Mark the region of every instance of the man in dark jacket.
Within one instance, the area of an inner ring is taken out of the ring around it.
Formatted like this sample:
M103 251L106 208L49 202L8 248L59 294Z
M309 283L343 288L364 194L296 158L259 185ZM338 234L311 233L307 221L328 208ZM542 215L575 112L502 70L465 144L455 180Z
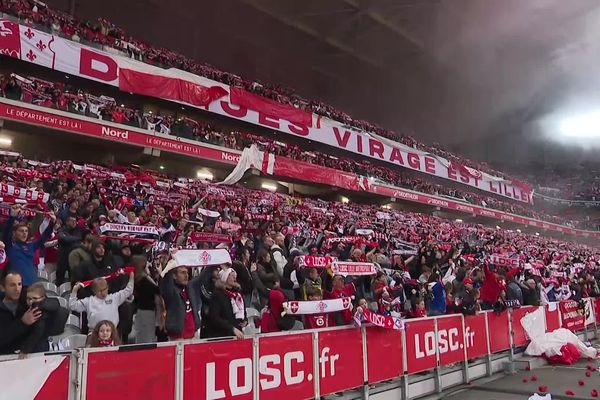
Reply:
M21 214L21 204L11 206L10 215L6 223L3 234L3 241L5 244L5 251L9 261L8 268L10 270L16 271L21 275L23 286L28 286L34 283L37 279L37 266L35 266L33 261L35 252L42 247L52 233L56 217L52 211L47 214L51 221L40 237L36 240L28 242L29 229L26 223L21 222L14 226L15 221Z
M39 308L35 307L26 308L25 303L22 299L22 292L23 288L21 275L15 271L9 271L4 274L2 282L4 293L4 297L0 302L0 354L12 354L19 350L23 344L28 340L32 340L32 334L34 334L32 327L42 316L42 312Z
M160 290L164 301L167 314L166 319L165 327L169 336L170 340L186 339L193 338L195 333L201 326L200 312L202 305L202 301L200 295L200 276L190 281L187 267L177 267L169 270L169 265L168 263L166 269L166 274L160 282Z
M92 261L92 256L91 252L93 244L95 244L95 240L94 236L89 232L84 238L82 243L78 246L73 249L69 254L68 259L68 263L72 285L74 285L76 282L74 277L77 276L77 271L82 264L88 263Z
M68 216L66 220L65 225L59 232L58 237L58 251L59 249L56 282L57 285L61 285L64 281L66 272L69 267L69 255L73 249L80 245L84 234L83 230L77 226L77 220L72 216Z
M541 302L540 299L540 290L537 285L534 279L530 278L525 283L522 287L524 305L535 306L539 306Z
M106 252L105 246L103 242L97 241L92 246L91 261L82 263L78 268L72 271L73 276L72 280L75 282L83 282L107 275L117 270L115 261L113 256L110 252ZM123 282L123 279L116 278L109 281L109 292L112 293L116 292L122 289L126 286L127 282ZM82 298L90 296L93 294L90 287L86 287L78 292L78 298ZM124 275L125 281L128 277Z

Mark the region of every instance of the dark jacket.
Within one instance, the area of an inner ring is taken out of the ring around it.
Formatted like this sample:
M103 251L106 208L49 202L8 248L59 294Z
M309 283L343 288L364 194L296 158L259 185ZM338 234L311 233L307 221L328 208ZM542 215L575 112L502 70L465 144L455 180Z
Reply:
M241 330L240 323L235 317L230 297L228 297L223 286L218 284L215 289L211 298L209 309L207 325L208 330L207 337L213 337L211 338L233 336L233 329L236 328Z
M94 279L100 277L105 276L116 271L116 264L112 255L108 251L101 260L97 260L95 257L91 257L91 261L82 263L78 268L74 270L71 279L75 282L81 282ZM121 276L108 280L109 289L109 293L114 293L122 289L126 286L129 279L127 275L121 275ZM91 285L81 289L78 293L78 298L84 298L92 295Z
M0 301L0 326L2 327L0 330L0 354L11 354L16 352L20 347L24 340L28 339L32 332L31 327L24 324L21 319L26 310L25 305L21 302L18 307L15 315L7 308L3 301Z
M164 301L167 314L165 326L167 332L178 335L183 331L185 315L185 303L180 294L181 287L177 286L171 271L160 281L159 287ZM192 308L195 324L195 330L199 329L201 325L200 311L202 306L200 283L200 276L188 282L187 289L189 298Z
M512 280L507 284L506 289L506 299L509 300L518 300L520 305L523 305L523 294L521 286L514 280Z
M277 271L277 268L269 264L257 263L257 274L261 281L268 289L272 289L275 282L280 279L279 275Z
M77 283L74 279L74 275L81 265L92 261L92 256L89 250L82 245L80 245L72 250L69 254L68 258L68 262L71 279L71 283Z
M38 239L30 242L13 242L12 237L12 230L15 220L13 217L9 217L5 225L3 235L3 240L5 244L5 250L9 263L7 269L19 272L22 277L22 283L24 287L32 285L37 279L37 266L34 265L34 255L35 251L42 247L51 235L54 225L55 224L51 222Z
M541 302L540 299L540 292L539 288L536 287L532 289L528 287L523 287L522 289L524 305L535 306L539 306Z

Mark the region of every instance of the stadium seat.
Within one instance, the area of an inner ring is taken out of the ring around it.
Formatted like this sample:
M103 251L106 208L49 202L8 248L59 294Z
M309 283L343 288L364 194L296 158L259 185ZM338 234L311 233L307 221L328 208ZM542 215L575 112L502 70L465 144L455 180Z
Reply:
M43 281L41 282L44 287L46 291L46 295L49 296L58 296L58 293L59 291L56 285L53 283L47 281Z
M46 296L49 298L55 298L59 302L60 306L68 310L69 308L68 300L63 297L57 296Z
M44 270L38 270L38 275L37 273L38 281L45 282L50 282L50 277L48 273Z
M303 330L304 328L303 322L296 320L294 324L294 325L291 330Z
M54 271L50 273L49 277L49 281L53 283L56 283L56 271Z
M70 296L71 290L72 290L70 282L65 282L58 287L58 294L62 297L66 298L67 300Z
M87 340L87 335L79 334L73 334L60 339L59 346L62 350L71 350L85 347Z
M253 336L258 334L259 332L260 334L260 329L256 328L254 325L249 323L246 327L244 327L242 331L243 331L244 335L249 336Z
M81 331L80 325L80 321L79 317L75 316L76 315L70 314L65 325L65 333L70 332L68 333L75 334L79 334Z

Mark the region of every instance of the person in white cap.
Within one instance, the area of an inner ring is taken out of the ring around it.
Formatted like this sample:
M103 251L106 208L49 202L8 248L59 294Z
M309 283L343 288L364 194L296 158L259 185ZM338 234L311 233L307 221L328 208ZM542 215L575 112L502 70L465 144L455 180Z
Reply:
M243 297L240 292L240 285L236 282L237 275L234 269L230 267L225 267L219 273L219 279L215 285L215 289L210 300L207 328L207 336L212 338L234 336L240 339L244 337L242 331L243 327L247 324L245 308Z

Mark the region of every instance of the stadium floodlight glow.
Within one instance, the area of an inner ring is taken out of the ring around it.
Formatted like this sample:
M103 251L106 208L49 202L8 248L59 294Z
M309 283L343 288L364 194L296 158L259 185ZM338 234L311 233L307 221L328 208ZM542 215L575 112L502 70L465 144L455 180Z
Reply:
M517 234L518 233L519 233L523 232L519 229L516 229Z
M214 177L212 173L205 171L197 171L197 178L205 180L213 180Z
M600 138L600 111L590 113L564 119L560 122L559 127L561 134L566 137L587 139Z
M277 190L277 186L273 184L267 183L262 183L261 186L264 189L274 192Z
M165 169L164 165L160 165L159 168L160 170L164 170Z
M12 140L9 138L4 137L0 137L0 146L5 147L11 147L12 145Z
M454 222L461 223L463 222L463 220L459 218L454 220L456 221Z
M349 203L350 200L348 200L350 199L344 196L341 196L341 199L340 199L343 204L345 204Z

